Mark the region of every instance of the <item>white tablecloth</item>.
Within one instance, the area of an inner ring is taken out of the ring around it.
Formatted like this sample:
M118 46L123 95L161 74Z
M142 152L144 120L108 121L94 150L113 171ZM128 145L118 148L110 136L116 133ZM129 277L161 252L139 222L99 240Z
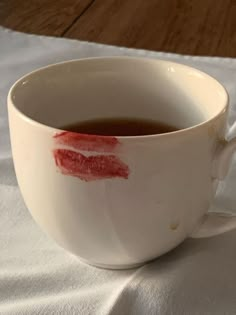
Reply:
M71 40L22 34L0 28L0 314L37 314L50 315L54 314L113 315L191 315L222 314L236 315L236 230L212 238L195 240L189 239L177 249L155 261L136 270L118 271L101 270L85 265L59 247L40 230L32 219L25 206L18 188L13 167L9 138L6 98L8 90L14 81L22 75L34 69L48 64L70 59L92 56L119 55L134 55L168 59L192 65L209 73L221 81L226 87L230 95L229 138L236 134L236 60L227 58L206 58L185 56L114 47ZM221 210L236 211L236 159L228 177L221 185L214 204Z

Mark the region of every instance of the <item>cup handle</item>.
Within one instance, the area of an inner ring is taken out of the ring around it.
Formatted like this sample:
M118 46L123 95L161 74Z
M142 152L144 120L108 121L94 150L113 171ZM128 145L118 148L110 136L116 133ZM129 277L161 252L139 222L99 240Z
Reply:
M202 221L199 227L192 233L191 237L194 238L199 238L210 237L218 235L227 232L236 228L236 215L235 215L231 213L209 212L204 216Z
M236 151L236 138L233 139L229 141L229 142L225 140L221 142L219 148L216 153L216 156L213 161L213 172L212 177L217 179L220 180L224 179L227 174L231 161L233 153Z
M199 227L195 230L191 236L193 238L199 238L215 236L234 229L236 228L236 215L231 213L213 212L209 212L204 216L202 221ZM233 154L236 150L236 137L230 141L222 141L218 150L215 158L213 162L213 171L212 178L218 180L223 180L227 174Z

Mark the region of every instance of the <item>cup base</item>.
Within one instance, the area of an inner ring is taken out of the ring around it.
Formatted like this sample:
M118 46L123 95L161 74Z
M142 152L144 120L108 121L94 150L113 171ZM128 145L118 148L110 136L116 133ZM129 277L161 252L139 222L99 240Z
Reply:
M103 269L118 270L132 269L140 267L144 265L149 262L144 262L133 264L116 265L102 264L92 262L82 259L79 257L77 257L81 262L97 268Z

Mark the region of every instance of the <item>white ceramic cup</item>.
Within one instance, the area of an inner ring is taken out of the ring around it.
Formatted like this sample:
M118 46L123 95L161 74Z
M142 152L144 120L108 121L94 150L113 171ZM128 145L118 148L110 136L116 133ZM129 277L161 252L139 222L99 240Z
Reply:
M236 148L236 140L227 143L224 139L228 105L227 93L221 84L208 75L190 67L167 61L124 57L112 57L77 60L51 65L28 74L16 82L11 89L8 96L9 118L12 149L17 179L26 204L36 222L63 247L79 257L87 263L106 268L126 268L136 266L160 256L175 247L189 236L209 236L235 227L235 217L214 214L206 215L215 193L218 181L225 177L232 153ZM90 136L61 131L61 127L75 122L108 117L131 117L153 119L175 126L181 130L175 132L147 136L125 137L112 137Z

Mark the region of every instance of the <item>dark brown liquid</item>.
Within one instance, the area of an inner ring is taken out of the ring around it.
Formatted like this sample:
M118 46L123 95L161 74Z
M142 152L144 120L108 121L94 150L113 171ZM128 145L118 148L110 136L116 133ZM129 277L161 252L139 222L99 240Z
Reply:
M163 123L152 120L145 119L127 118L108 118L104 119L97 119L74 123L74 124L62 126L61 129L74 132L86 134L100 135L109 136L134 136L149 135L167 133L172 132L178 130L176 127Z

